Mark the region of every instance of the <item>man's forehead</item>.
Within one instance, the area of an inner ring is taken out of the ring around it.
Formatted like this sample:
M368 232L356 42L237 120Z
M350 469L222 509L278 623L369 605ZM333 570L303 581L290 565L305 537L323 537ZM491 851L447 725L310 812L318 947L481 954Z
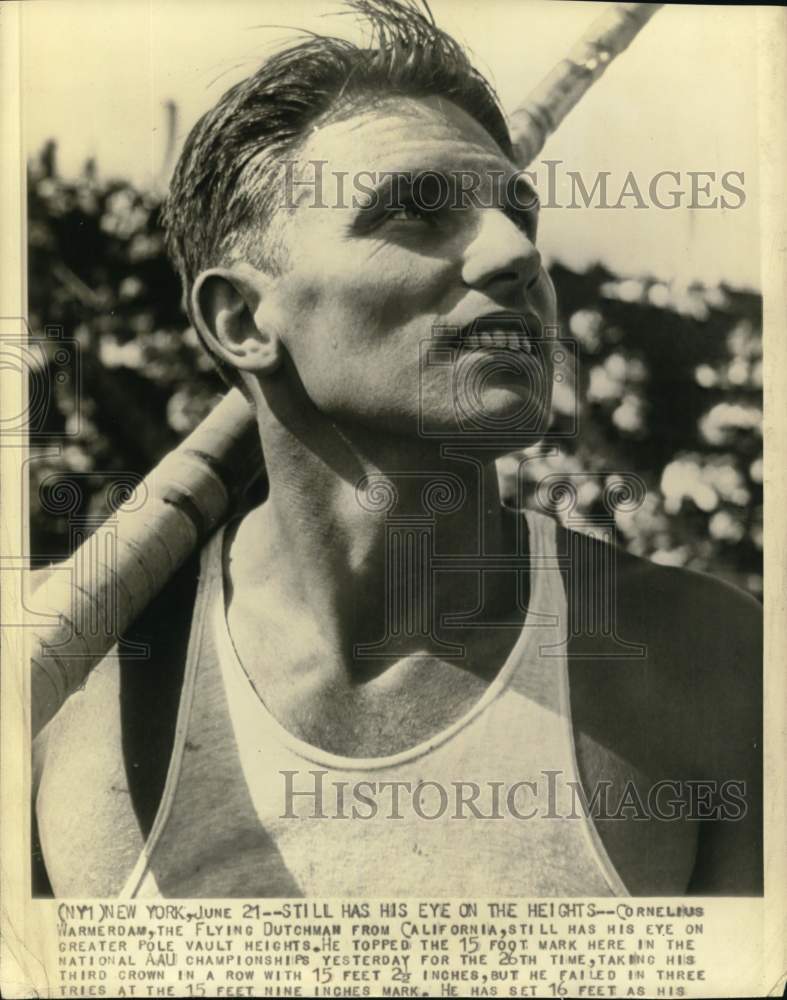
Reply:
M473 168L484 171L495 170L513 174L516 167L482 125L466 112L448 99L432 96L424 98L387 97L369 100L368 105L355 106L351 111L315 127L300 150L301 161L320 160L333 170L384 172L433 169L443 171Z

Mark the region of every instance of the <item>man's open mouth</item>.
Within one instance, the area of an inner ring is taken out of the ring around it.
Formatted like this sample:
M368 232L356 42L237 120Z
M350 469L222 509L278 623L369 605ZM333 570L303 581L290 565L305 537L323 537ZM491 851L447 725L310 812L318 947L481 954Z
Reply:
M509 314L499 313L479 317L461 329L456 339L456 346L462 350L474 350L487 349L531 354L535 353L535 340L540 339L541 327L540 321L535 314Z

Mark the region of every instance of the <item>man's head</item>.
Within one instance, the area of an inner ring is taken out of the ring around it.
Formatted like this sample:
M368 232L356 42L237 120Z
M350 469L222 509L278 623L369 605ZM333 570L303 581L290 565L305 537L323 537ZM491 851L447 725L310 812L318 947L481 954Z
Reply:
M256 381L277 370L284 360L309 402L330 417L351 422L356 418L396 431L412 430L419 396L431 391L420 348L435 328L465 327L487 313L527 314L539 325L551 319L551 289L535 249L535 207L529 197L510 205L515 168L510 135L493 90L472 67L464 51L413 4L378 0L351 0L351 7L367 17L373 34L365 48L334 38L313 37L269 59L255 74L230 90L190 133L175 172L166 214L170 250L180 272L192 320L225 377L255 395ZM440 211L419 211L431 199L424 185L414 209L410 187L380 183L387 173L416 179L432 170L447 178ZM515 373L510 364L495 364L496 373L467 371L471 395L482 381L510 404ZM446 373L431 373L436 410L426 420L436 427L456 424L455 406L436 404ZM326 180L317 200L292 198L318 162ZM485 347L516 347L511 324L488 327ZM457 177L478 177L473 196L457 200ZM373 195L358 199L359 176L365 177Z

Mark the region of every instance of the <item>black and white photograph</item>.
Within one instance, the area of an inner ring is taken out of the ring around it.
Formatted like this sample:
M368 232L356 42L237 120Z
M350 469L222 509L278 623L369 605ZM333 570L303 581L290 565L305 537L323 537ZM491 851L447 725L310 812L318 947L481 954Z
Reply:
M14 864L13 899L36 917L5 939L3 994L64 996L750 996L781 990L784 911L784 529L779 511L785 422L783 153L784 10L769 6L479 0L38 0L0 5L0 42L19 91L2 127L19 173L5 172L4 204L18 206L18 285L4 285L2 351L3 568L4 716L20 727L5 756L4 870Z

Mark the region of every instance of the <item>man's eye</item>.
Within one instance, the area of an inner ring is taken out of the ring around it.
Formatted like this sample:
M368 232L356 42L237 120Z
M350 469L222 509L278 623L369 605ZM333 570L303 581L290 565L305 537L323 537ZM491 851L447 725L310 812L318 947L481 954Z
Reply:
M534 242L537 234L538 226L538 211L518 209L514 207L510 207L505 211L509 218Z
M391 221L404 222L422 221L429 222L433 219L434 213L429 211L413 202L413 203L402 204L389 210L387 214L387 219Z

